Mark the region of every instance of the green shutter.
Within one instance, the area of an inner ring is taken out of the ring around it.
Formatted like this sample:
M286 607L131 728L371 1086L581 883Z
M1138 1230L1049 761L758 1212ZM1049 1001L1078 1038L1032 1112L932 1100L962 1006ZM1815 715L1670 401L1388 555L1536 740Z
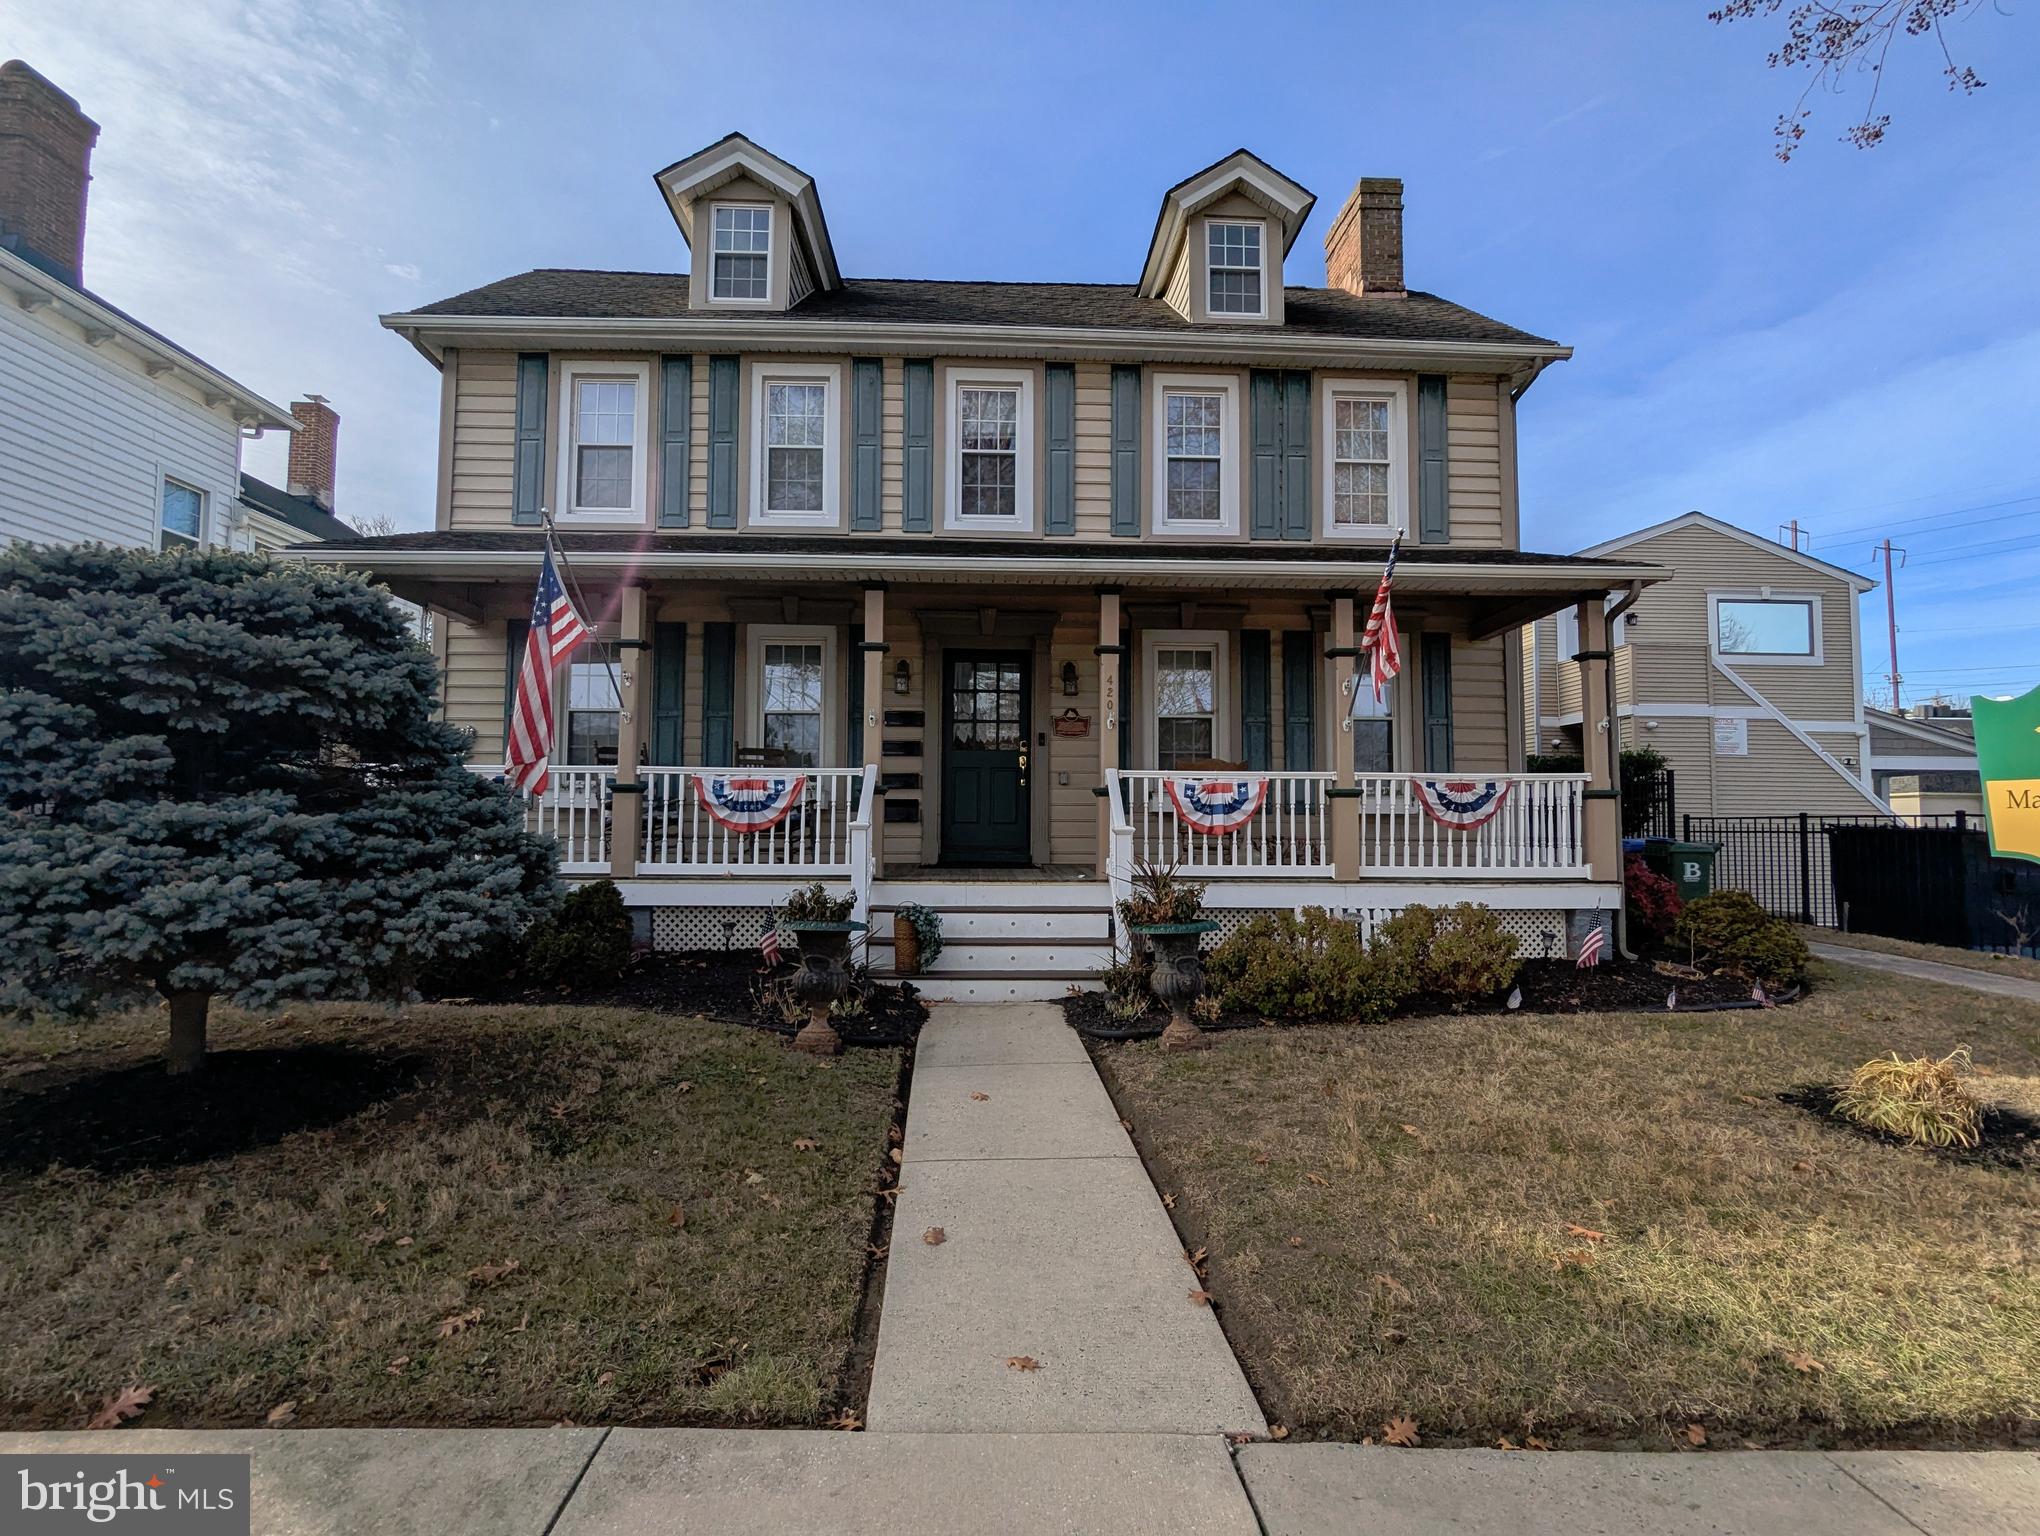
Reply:
M860 766L864 763L863 717L865 712L864 691L865 668L863 646L864 626L860 623L850 626L848 675L846 692L848 703L847 753L844 759L845 766Z
M735 528L737 524L737 433L739 381L739 359L734 356L717 356L710 358L710 400L707 521L710 528Z
M703 766L732 766L735 753L734 718L735 625L727 622L711 622L703 625Z
M530 627L528 620L514 619L506 623L505 671L502 714L503 744L502 758L507 763L510 734L510 722L520 668Z
M1450 538L1447 471L1447 440L1446 377L1441 375L1419 375L1417 382L1418 450L1417 485L1419 543L1446 543Z
M1110 483L1111 531L1114 536L1137 537L1142 529L1139 502L1141 458L1141 372L1137 366L1114 365L1111 375L1111 478Z
M688 527L690 520L692 358L685 355L671 355L661 358L660 487L658 526L665 528Z
M1284 769L1291 772L1314 770L1317 766L1315 739L1316 685L1316 648L1314 635L1307 631L1285 631L1282 636L1282 658L1284 677L1285 736Z
M542 353L524 353L517 356L512 501L512 523L537 526L542 520L544 461L544 437L547 408L548 356Z
M1045 366L1046 424L1047 429L1046 456L1045 532L1052 536L1067 536L1075 534L1074 416L1075 366L1067 363L1050 363Z
M1451 638L1448 634L1426 632L1421 637L1422 688L1425 768L1433 772L1450 771L1453 767L1451 688Z
M1253 370L1250 379L1250 537L1256 540L1271 540L1283 537L1283 515L1281 502L1284 441L1282 419L1281 373L1269 370Z
M1282 538L1308 541L1311 536L1311 375L1306 371L1294 370L1285 372L1282 379L1283 433Z
M1271 767L1271 711L1270 634L1264 630L1243 630L1240 635L1242 754L1246 768L1265 770Z
M654 624L651 651L652 679L652 707L649 762L654 765L673 766L684 765L684 715L687 627L683 622L662 622Z
M926 360L907 360L903 366L903 530L909 532L932 532L932 516L934 380L933 362Z
M851 529L858 531L878 531L881 525L881 443L883 364L879 359L861 358L852 361L853 455Z

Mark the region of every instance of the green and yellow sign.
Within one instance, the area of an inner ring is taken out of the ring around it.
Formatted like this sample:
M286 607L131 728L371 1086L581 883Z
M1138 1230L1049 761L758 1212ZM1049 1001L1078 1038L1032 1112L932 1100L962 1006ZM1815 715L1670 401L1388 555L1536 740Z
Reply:
M2040 687L2018 698L2004 701L1972 697L1973 728L1986 808L1991 851L1994 856L2022 858L2040 864Z

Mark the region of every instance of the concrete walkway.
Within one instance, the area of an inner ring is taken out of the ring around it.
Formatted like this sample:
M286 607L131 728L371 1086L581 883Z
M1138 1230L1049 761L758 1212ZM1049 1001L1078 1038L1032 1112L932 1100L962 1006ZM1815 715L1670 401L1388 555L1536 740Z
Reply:
M1825 961L1856 966L1960 987L1975 991L2040 1003L2040 982L1975 970L1943 963L1846 946L1810 941L1807 946L1811 954Z
M1055 1432L1197 1434L1264 1433L1266 1423L1210 1309L1190 1299L1199 1286L1163 1207L1078 1037L1050 1004L936 1005L918 1044L867 1424L871 1432ZM1035 1370L1008 1366L1017 1357L1036 1362ZM934 1227L945 1235L938 1245L923 1240Z

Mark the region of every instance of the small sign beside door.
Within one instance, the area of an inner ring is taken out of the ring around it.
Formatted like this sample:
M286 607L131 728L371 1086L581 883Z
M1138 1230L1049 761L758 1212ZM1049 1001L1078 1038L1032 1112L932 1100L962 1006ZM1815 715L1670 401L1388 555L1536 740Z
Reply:
M1055 736L1063 738L1081 738L1090 736L1092 718L1078 713L1075 707L1068 707L1061 715L1054 717L1053 724Z

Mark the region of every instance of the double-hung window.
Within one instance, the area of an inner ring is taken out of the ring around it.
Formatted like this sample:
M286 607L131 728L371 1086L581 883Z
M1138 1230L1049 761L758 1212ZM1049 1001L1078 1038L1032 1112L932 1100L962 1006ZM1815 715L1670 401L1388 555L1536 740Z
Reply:
M617 522L642 520L645 511L647 398L649 393L649 368L643 364L570 362L561 367L562 402L559 515L565 519Z
M160 548L199 548L204 543L204 495L198 489L166 477L161 486L160 521Z
M1256 317L1264 315L1262 226L1258 223L1209 220L1206 224L1208 271L1208 310L1209 314Z
M1155 768L1171 770L1224 758L1228 737L1225 729L1226 649L1223 636L1212 632L1156 631L1148 636L1145 653L1149 711L1153 724L1152 750Z
M1033 490L1033 375L1029 370L961 370L951 375L948 420L949 441L945 527L950 530L1031 531L1034 525Z
M754 630L750 646L756 706L753 729L757 743L789 767L823 767L831 743L827 712L833 672L833 634L825 630Z
M1326 537L1385 541L1406 522L1408 466L1405 386L1399 381L1331 380L1324 381L1322 433L1325 462L1321 491L1323 531Z
M1765 589L1756 593L1709 594L1715 655L1741 664L1817 664L1822 661L1821 608L1820 597L1809 594L1774 594Z
M1398 680L1392 680L1383 686L1381 697L1377 700L1368 671L1363 667L1355 677L1356 702L1350 719L1354 770L1361 774L1383 774L1393 771L1394 715Z
M772 210L768 205L718 205L712 209L712 263L711 298L754 303L768 301L770 293L770 254Z
M758 525L835 526L840 519L839 426L836 418L840 381L840 365L788 363L756 366L752 372L752 458L751 521Z
M1156 376L1154 501L1153 532L1173 534L1226 535L1238 533L1238 380L1229 376L1160 376Z
M567 668L565 711L566 764L582 766L614 766L618 761L621 707L613 651L608 645L591 644L580 651Z

